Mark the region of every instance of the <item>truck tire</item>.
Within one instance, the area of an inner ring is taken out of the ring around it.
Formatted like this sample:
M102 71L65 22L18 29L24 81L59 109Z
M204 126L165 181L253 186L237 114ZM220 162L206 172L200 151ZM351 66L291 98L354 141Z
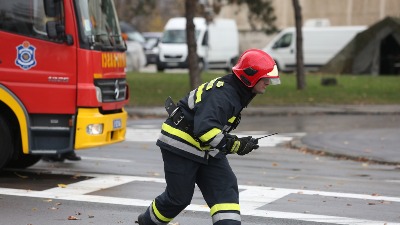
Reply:
M26 168L31 166L37 163L41 158L41 156L39 155L28 155L24 154L21 152L20 151L17 159L15 159L11 160L7 165L8 168Z
M0 169L4 167L8 162L9 161L13 151L14 145L13 147L13 142L10 128L8 124L2 116L0 116L0 164Z

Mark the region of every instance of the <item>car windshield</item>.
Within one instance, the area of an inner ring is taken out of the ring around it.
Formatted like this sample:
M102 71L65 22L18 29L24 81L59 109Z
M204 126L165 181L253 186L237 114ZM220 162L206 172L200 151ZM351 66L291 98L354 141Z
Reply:
M175 44L182 43L186 43L186 30L165 30L162 37L161 42L164 43L177 43ZM199 29L195 31L195 36L196 40L197 40L200 33Z
M120 29L114 5L113 0L74 0L78 10L78 18L80 19L81 35L84 42L90 43L91 47L99 47L103 50L112 50L126 47L122 38Z

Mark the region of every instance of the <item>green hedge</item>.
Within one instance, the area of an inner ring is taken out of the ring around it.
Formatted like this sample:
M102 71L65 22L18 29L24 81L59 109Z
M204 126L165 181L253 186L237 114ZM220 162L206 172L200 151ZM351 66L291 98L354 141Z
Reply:
M280 105L312 105L335 104L400 104L400 76L371 76L361 75L357 76L351 75L330 75L310 74L306 75L306 80L307 86L305 90L300 91L296 89L296 76L292 74L281 74L281 85L268 87L265 94L257 96L250 105L255 106ZM170 95L175 100L179 99L190 91L189 76L187 73L147 73L131 72L126 75L130 89L130 106L163 106L165 98ZM225 75L222 71L214 73L202 73L202 82L208 81L216 77ZM322 78L335 78L338 85L327 86L321 85Z

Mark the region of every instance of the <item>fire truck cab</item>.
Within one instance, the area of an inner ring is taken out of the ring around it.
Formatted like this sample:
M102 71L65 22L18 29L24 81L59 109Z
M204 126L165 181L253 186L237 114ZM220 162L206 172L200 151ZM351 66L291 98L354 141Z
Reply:
M113 0L0 0L0 168L7 167L25 168L34 164L44 155L56 155L80 149L95 147L120 142L125 139L127 114L124 108L130 98L125 72L126 60L125 56L126 46L122 38Z

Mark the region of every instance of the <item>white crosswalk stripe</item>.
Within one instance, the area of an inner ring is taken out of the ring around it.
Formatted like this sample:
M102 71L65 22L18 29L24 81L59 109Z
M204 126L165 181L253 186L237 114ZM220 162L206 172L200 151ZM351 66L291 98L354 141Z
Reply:
M160 129L158 127L157 129L149 127L150 128L144 128L142 127L134 128L131 127L127 129L126 137L126 141L137 142L156 142L157 139L160 133ZM303 136L305 133L285 133L283 134L279 134L261 139L259 141L259 147L272 147L291 141L294 137ZM254 131L247 131L245 132L241 132L233 133L239 137L249 136L253 136L254 138L258 138L270 134L266 132Z

